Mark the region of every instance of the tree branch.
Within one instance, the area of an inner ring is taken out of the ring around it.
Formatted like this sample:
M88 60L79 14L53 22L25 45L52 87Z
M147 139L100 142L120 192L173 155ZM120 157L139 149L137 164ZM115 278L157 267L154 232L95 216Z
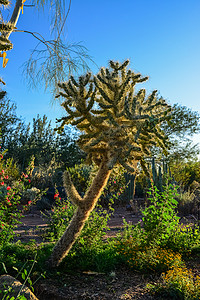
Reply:
M70 11L71 5L71 0L70 1L67 13L63 22L62 26L58 35L57 39L59 39L63 30L65 24Z

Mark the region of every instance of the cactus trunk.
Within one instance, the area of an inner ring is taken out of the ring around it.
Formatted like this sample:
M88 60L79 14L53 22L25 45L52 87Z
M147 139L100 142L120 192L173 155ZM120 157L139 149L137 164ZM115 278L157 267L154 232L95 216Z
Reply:
M78 208L75 213L69 225L64 233L60 239L55 246L49 260L51 267L57 267L68 253L79 236L83 228L85 223L87 220L89 216L90 212L86 212L79 208Z
M74 186L67 172L64 174L64 178L65 188L68 195L72 201L77 207L77 209L69 225L64 233L60 239L55 246L50 257L48 261L50 267L57 267L68 253L75 242L80 235L85 223L88 219L90 214L94 208L99 198L101 193L106 185L110 175L111 171L107 166L107 161L104 160L100 166L99 170L92 183L84 198L81 198Z

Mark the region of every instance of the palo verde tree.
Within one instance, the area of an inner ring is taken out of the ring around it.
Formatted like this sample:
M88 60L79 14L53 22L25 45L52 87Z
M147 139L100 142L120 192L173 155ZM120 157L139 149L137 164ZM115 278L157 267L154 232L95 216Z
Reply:
M73 184L67 171L64 174L64 183L67 194L77 208L75 213L67 229L55 246L50 257L49 262L50 266L57 267L69 251L79 235L90 213L94 208L103 189L106 185L112 170L114 166L121 165L129 172L134 174L137 170L138 163L147 172L145 161L145 156L150 154L150 146L155 145L161 147L165 152L167 141L160 127L161 123L170 117L170 108L162 98L158 99L157 95L157 91L153 91L147 98L145 89L141 89L135 94L135 84L147 81L147 77L142 78L141 74L137 74L127 68L129 60L122 63L110 61L110 68L101 68L99 73L95 77L88 73L84 76L79 77L78 82L72 76L69 81L59 84L60 89L59 96L64 96L64 101L62 105L67 112L67 116L61 119L62 122L58 130L61 131L65 124L71 124L77 127L83 133L79 136L78 143L81 149L87 153L87 160L90 164L93 161L98 167L98 171L84 197L82 199Z

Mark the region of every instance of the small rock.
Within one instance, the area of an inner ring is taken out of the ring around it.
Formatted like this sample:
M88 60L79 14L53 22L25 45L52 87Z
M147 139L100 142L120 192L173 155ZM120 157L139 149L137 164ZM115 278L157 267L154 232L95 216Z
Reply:
M25 296L27 300L38 300L38 298L32 293L30 289L25 286L23 288L21 282L17 280L13 277L9 275L4 275L0 276L0 297L2 300L1 296L3 296L3 291L9 287L12 287L11 292L9 292L9 296L12 297L17 297L18 294L21 288L22 289L21 294Z

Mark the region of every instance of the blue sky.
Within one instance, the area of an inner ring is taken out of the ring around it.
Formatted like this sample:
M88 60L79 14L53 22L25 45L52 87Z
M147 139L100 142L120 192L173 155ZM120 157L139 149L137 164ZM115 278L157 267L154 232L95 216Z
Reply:
M66 43L80 42L87 47L91 56L98 66L107 66L109 60L119 60L130 59L132 69L150 77L149 82L143 85L148 91L157 90L171 104L178 103L200 112L200 95L199 91L200 83L200 1L172 0L165 1L157 0L103 0L99 1L89 0L85 1L79 0L72 0L71 9L67 21L65 31ZM6 82L6 89L10 99L16 102L18 115L20 115L28 122L39 113L41 115L45 114L54 122L56 117L60 117L62 112L58 104L51 105L51 95L45 92L41 87L37 90L29 90L22 74L22 64L28 59L31 49L33 49L37 42L33 37L23 33L13 33L10 38L14 44L14 48L8 54L9 61L6 68L1 70L1 75ZM20 18L17 27L21 29L40 32L45 38L49 39L49 25L48 10L39 13L33 8L25 8L24 13ZM95 74L98 69L95 65L91 65L92 70Z

